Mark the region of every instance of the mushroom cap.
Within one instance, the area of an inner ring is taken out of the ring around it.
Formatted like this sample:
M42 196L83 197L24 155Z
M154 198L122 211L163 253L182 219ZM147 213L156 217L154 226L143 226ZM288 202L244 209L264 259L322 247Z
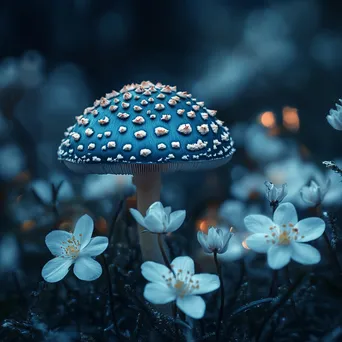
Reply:
M81 115L76 117L76 123L68 128L58 150L58 159L64 162L68 168L78 173L117 174L132 174L155 171L169 171L203 169L213 168L221 165L229 161L235 151L229 130L220 120L216 119L216 111L208 109L203 102L198 101L185 91L178 92L176 87L145 81L140 84L125 85L119 92L114 91L95 101L93 106L86 108Z

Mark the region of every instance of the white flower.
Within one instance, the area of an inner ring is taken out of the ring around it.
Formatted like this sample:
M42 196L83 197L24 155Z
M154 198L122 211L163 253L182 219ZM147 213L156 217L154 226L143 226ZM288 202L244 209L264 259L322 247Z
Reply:
M272 182L267 181L264 183L267 189L266 190L266 197L270 203L279 203L284 199L287 194L287 185L286 183L284 184L280 187L275 186Z
M54 198L53 188L59 187L56 200L57 200L57 203L66 201L71 200L74 196L74 191L72 186L68 179L63 175L58 173L54 173L50 175L48 182L47 180L37 179L31 182L30 186L33 190L38 196L45 205L52 205Z
M227 251L229 242L233 234L228 231L224 231L220 228L210 227L208 231L208 234L203 233L202 231L198 231L197 236L199 242L206 253L217 253L221 254L226 252Z
M291 258L296 261L305 265L318 263L321 257L319 252L316 248L304 243L319 238L323 233L325 229L325 224L323 220L317 217L307 218L298 222L296 210L292 203L284 203L279 205L274 214L273 221L266 216L260 215L250 215L245 218L245 224L248 230L254 233L246 239L247 246L253 250L260 253L267 253L267 259L269 266L273 269L280 269L289 263Z
M14 271L19 268L20 250L17 239L14 234L5 234L0 241L0 274L3 273Z
M183 223L185 219L186 214L186 210L181 210L175 211L171 213L171 207L166 207L164 208L161 202L155 202L150 206L146 212L146 216L144 218L138 210L130 208L130 211L136 222L148 230L153 233L167 233L172 232L178 229Z
M179 309L189 316L195 319L199 319L204 316L206 305L203 299L197 295L214 291L219 288L220 282L217 275L207 274L194 274L194 262L190 257L185 256L176 258L170 263L175 275L164 265L149 261L143 263L141 267L142 275L150 282L145 286L144 293L144 297L153 304L164 304L175 301Z
M241 232L246 230L244 223L244 218L249 214L259 214L260 210L259 206L254 204L252 205L248 205L241 201L235 200L225 200L221 205L218 211L219 216L225 223L225 225L232 226L234 229L234 231L237 230Z
M110 174L106 175L100 175L90 174L85 178L84 185L82 191L83 197L87 200L97 200L101 199L118 194L130 195L135 191L135 187L132 182L132 175L114 175Z
M253 159L261 163L274 161L287 155L289 151L289 147L287 143L278 137L270 135L268 130L258 124L253 124L249 126L244 135L245 144L245 148L248 155Z
M42 275L45 281L53 283L59 281L65 277L68 272L71 265L75 264L73 269L74 273L80 280L91 281L99 278L102 273L101 265L92 258L104 252L108 245L108 237L99 237L91 238L93 231L93 220L87 215L83 215L77 222L73 234L62 230L56 230L49 233L46 237L45 241L47 246L55 258L46 263L42 270Z
M240 200L245 201L260 196L264 191L264 176L258 173L247 173L238 180L234 181L231 187L231 192L233 196Z
M337 111L332 109L329 111L329 115L326 116L328 122L334 129L338 130L342 130L342 106L338 104L336 104ZM342 103L342 99L338 100Z
M225 253L221 254L218 255L219 260L224 262L228 262L241 259L243 257L247 250L243 247L242 242L245 239L242 234L238 233L234 233L231 238L229 242L229 247Z
M325 184L323 184L321 188L321 186L317 184L314 180L312 180L309 185L305 186L301 189L301 196L304 202L312 206L315 206L321 204L325 196L329 189L330 183L329 179Z
M303 202L300 193L301 188L310 180L317 171L317 167L312 163L308 163L304 162L298 157L293 157L295 158L286 159L279 162L272 163L266 166L265 173L266 179L268 179L275 184L282 184L287 183L288 193L286 197L287 201L291 202L300 207L304 207L306 206Z

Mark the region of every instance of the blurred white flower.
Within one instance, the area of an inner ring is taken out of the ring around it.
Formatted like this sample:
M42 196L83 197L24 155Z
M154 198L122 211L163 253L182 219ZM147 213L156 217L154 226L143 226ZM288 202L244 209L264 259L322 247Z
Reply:
M73 234L59 229L49 233L46 237L45 242L51 253L57 257L46 263L42 270L42 276L45 281L53 283L59 281L65 277L68 272L71 265L75 264L73 269L74 273L80 280L91 281L99 278L102 273L102 266L92 258L101 254L108 246L108 237L97 237L91 238L94 227L93 221L88 215L84 215L77 220Z
M144 218L138 210L131 208L130 211L132 215L139 225L145 228L149 231L153 233L167 233L172 232L178 229L183 223L185 219L186 214L186 210L178 210L171 213L171 207L166 207L164 208L161 202L155 202L150 206L146 212L146 216Z
M325 196L328 191L330 185L330 181L321 187L321 186L317 184L314 180L311 180L310 184L305 186L301 189L301 196L304 202L310 205L311 206L315 206L321 204Z
M90 174L85 177L82 193L83 197L87 200L97 200L112 196L116 194L121 195L130 195L135 191L135 187L132 182L132 175L110 175L112 174L104 175L100 175Z
M149 261L143 263L141 267L142 275L150 282L145 286L144 293L144 297L153 304L164 304L175 301L178 308L191 318L200 319L204 316L206 305L203 299L198 295L211 292L219 288L220 282L217 275L207 274L194 274L194 262L190 257L185 256L176 258L171 262L171 266L174 271L175 275L164 265Z
M250 157L258 162L264 163L274 161L279 159L285 156L289 149L288 144L276 136L270 136L268 130L258 124L252 124L247 130L246 134L244 135L245 143L245 148L247 153Z
M225 224L234 228L234 230L243 231L246 229L244 223L244 218L249 214L260 214L260 209L258 205L248 205L241 201L237 200L225 200L221 205L218 211L218 216L223 220Z
M265 215L250 215L245 218L245 224L248 230L254 233L246 239L247 246L253 250L260 253L267 253L267 257L268 265L273 269L280 269L285 266L290 262L291 258L299 263L306 265L318 263L321 259L319 251L315 248L309 245L304 243L319 238L323 233L325 229L325 223L321 218L313 217L304 219L298 222L297 212L292 203L283 203L278 206L273 216L273 221Z
M336 104L336 110L331 109L329 112L329 115L326 116L328 122L334 129L338 130L342 130L342 106L338 104ZM339 100L342 104L342 100L340 99Z
M20 251L16 237L12 234L5 234L0 241L0 274L3 273L14 271L19 268L19 261Z
M0 148L0 179L7 181L10 180L16 176L22 171L23 171L26 165L24 156L21 150L14 144L9 144L11 145L6 145Z
M197 235L198 241L201 245L203 249L206 253L216 253L221 254L226 252L228 248L229 242L233 234L231 232L222 230L221 228L210 227L207 234L203 233L202 231L198 231Z
M266 187L266 197L268 201L272 204L273 203L280 203L286 196L288 191L287 190L287 185L286 183L284 184L280 187L278 187L271 182L267 181L264 183Z
M58 173L54 173L49 177L49 181L40 179L34 180L31 182L30 186L33 190L44 203L46 205L53 205L54 195L53 186L55 189L59 186L56 201L59 202L67 201L74 197L74 191L72 186L70 182L66 178L66 177Z
M223 261L225 262L238 260L242 258L246 252L246 250L243 246L242 243L244 239L240 233L234 233L230 239L228 248L226 252L218 255L219 260Z
M295 157L287 159L281 161L268 164L265 168L265 178L270 180L273 184L282 184L287 183L287 187L288 193L286 199L300 207L305 207L305 204L302 200L300 193L301 188L310 180L317 171L317 167L313 164L304 162L298 157Z
M245 175L239 180L233 182L231 186L231 194L240 200L245 201L260 195L264 193L264 181L265 177L258 173L254 173L252 172Z

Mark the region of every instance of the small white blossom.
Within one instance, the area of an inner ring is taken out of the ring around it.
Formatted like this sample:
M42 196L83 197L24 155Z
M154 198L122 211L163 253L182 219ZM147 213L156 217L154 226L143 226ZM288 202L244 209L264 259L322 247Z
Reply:
M274 214L273 221L265 215L250 215L245 218L245 224L248 230L254 233L246 239L246 243L249 248L260 253L267 253L267 257L268 265L273 269L279 269L285 266L290 262L291 258L299 263L307 265L311 264L315 264L319 262L321 258L318 250L310 245L303 243L319 238L323 233L325 229L325 223L321 218L313 217L304 219L298 222L298 219L295 207L290 203L284 203L279 205Z
M198 295L211 292L219 288L220 285L219 276L211 274L194 274L194 262L190 257L185 256L176 258L170 263L175 275L164 265L149 261L143 263L141 267L142 275L150 282L145 286L144 293L144 297L153 304L164 304L175 301L178 308L191 318L200 319L204 316L206 305L203 299Z
M326 116L328 122L334 129L338 130L342 130L342 106L338 104L336 104L336 110L332 109L329 111L329 115ZM338 100L342 103L342 99Z
M311 180L310 184L305 186L301 189L301 196L304 202L312 206L315 206L321 204L325 196L329 189L330 183L329 179L324 185L323 183L321 187L316 181L312 180Z
M186 210L180 210L171 212L171 207L166 207L164 208L161 202L155 202L150 206L146 212L146 216L144 218L138 210L130 208L130 211L136 222L145 228L149 231L153 233L167 233L172 232L178 229L183 223L185 219L186 214Z
M228 248L229 242L233 234L228 231L224 231L220 228L210 227L207 235L200 230L197 234L197 238L203 249L207 253L217 253L221 254L226 252Z
M108 237L99 237L91 238L94 229L93 220L87 215L83 215L77 222L73 234L62 230L56 230L49 233L46 237L45 241L47 246L55 258L46 263L42 270L42 276L45 281L53 283L59 281L65 277L69 270L70 266L74 264L74 273L80 280L91 281L99 278L102 273L102 268L100 264L92 258L104 252L108 245Z
M267 181L264 183L267 189L266 190L266 197L270 203L279 203L284 199L288 192L286 183L284 184L280 187L278 187L271 182Z

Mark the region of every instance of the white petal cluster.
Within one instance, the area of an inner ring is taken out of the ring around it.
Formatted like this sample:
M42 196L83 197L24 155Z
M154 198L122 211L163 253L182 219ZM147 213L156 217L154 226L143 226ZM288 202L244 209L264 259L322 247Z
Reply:
M219 276L210 274L194 274L194 262L189 256L176 257L170 264L174 273L164 265L149 261L143 263L141 267L142 275L150 282L145 286L144 293L144 297L153 304L164 304L175 301L178 308L191 318L200 319L204 316L206 305L203 299L198 295L211 292L219 288L220 285Z
M229 242L233 234L228 231L224 231L220 228L210 227L207 235L200 230L197 234L197 238L203 249L207 253L216 253L221 254L226 252L228 248Z
M330 185L330 180L328 180L326 184L319 185L316 181L312 180L309 185L305 186L301 189L301 196L304 202L311 206L316 206L322 203L323 200L329 189Z
M246 243L249 248L260 253L267 253L267 257L268 265L273 269L280 269L288 264L292 259L304 265L315 264L319 262L321 258L318 250L310 245L304 243L319 238L323 233L325 229L325 223L322 219L315 217L303 219L299 223L295 207L290 203L284 203L279 205L274 214L273 221L265 215L250 215L245 218L245 224L248 230L254 233L246 239Z
M42 270L42 276L45 281L53 283L62 280L67 274L70 268L74 263L74 274L80 279L86 281L91 281L99 278L102 273L102 266L93 258L105 251L108 245L108 237L99 237L91 238L94 229L93 220L87 215L83 215L77 222L73 234L62 230L56 230L49 233L46 237L45 241L47 246L55 258L46 263Z
M186 214L186 210L180 210L171 212L171 207L166 207L164 208L161 202L155 202L150 206L146 212L146 216L144 218L138 210L131 208L130 211L132 215L139 225L145 228L149 231L153 233L167 233L172 232L178 229L183 223L185 219Z
M334 129L342 131L342 106L338 104L336 104L336 110L332 109L329 111L329 115L326 116L328 122ZM342 99L338 100L342 103Z
M286 196L288 192L286 183L284 184L280 187L278 187L271 182L267 181L264 183L266 187L266 197L268 201L272 204L273 203L280 203Z

